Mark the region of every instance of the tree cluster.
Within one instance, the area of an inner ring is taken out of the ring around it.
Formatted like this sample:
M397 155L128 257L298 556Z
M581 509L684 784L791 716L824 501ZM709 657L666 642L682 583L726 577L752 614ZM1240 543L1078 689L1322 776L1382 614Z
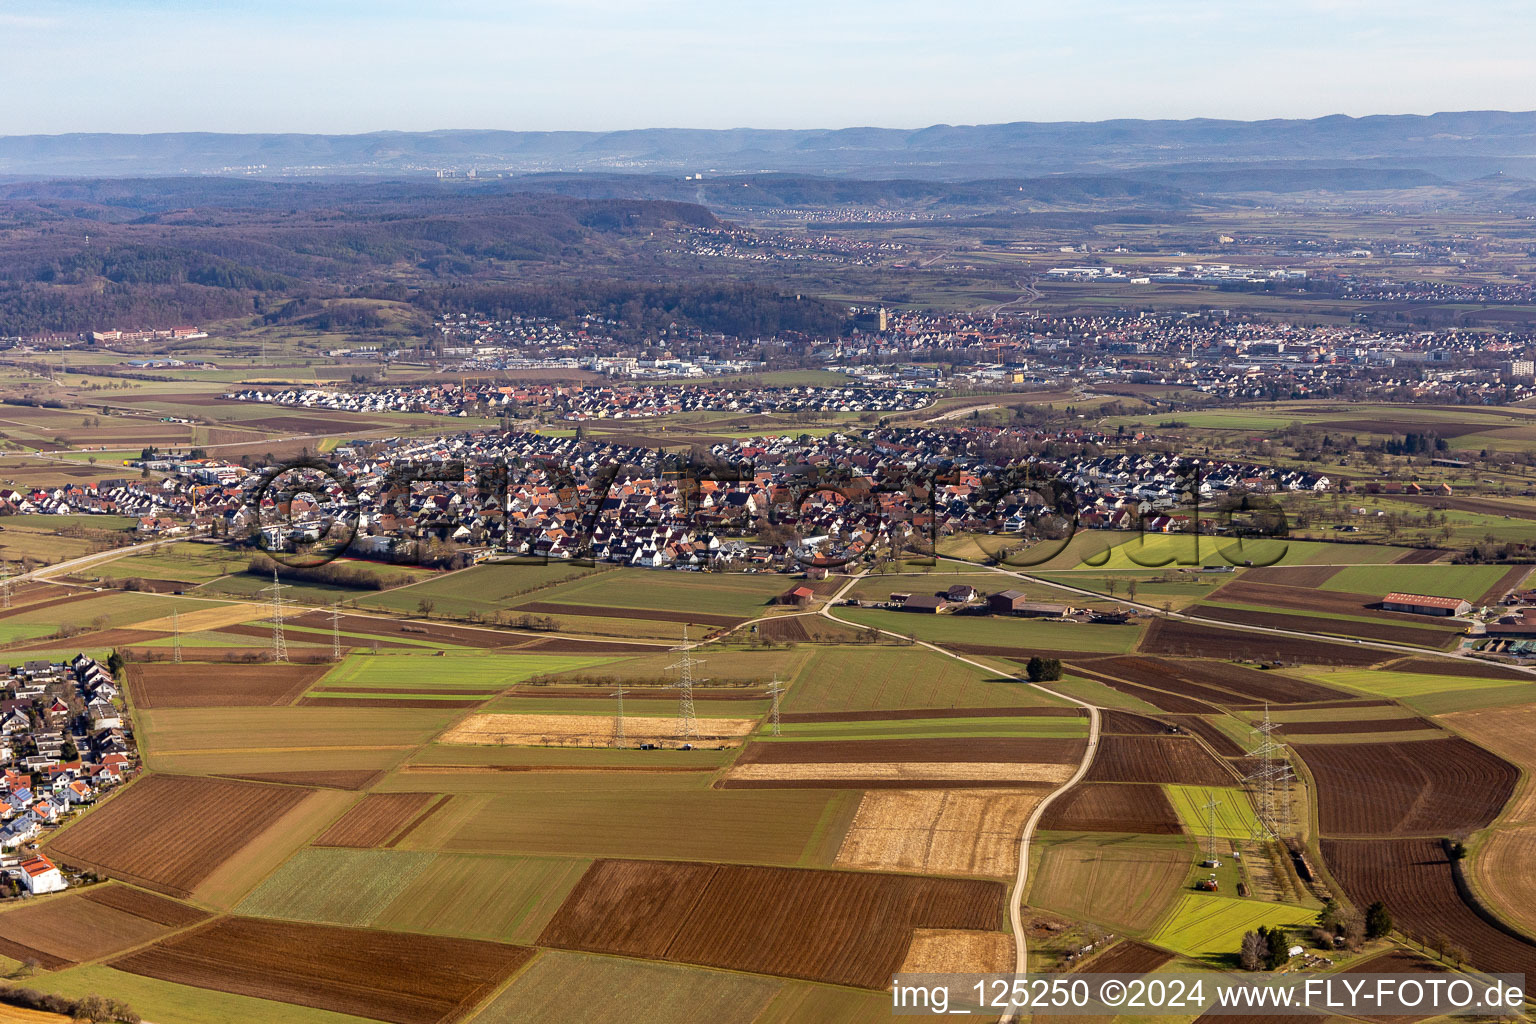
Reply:
M1030 658L1026 665L1026 672L1028 679L1032 682L1039 682L1060 680L1062 673L1062 666L1060 660L1055 658L1042 658L1037 655Z

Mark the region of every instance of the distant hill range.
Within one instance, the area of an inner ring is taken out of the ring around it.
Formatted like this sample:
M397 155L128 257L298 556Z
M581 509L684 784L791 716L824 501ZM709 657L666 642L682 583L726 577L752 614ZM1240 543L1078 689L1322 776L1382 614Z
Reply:
M705 175L774 173L940 181L1068 174L1121 174L1131 171L1160 171L1163 185L1181 189L1210 172L1233 176L1226 187L1234 188L1247 168L1399 171L1458 181L1498 173L1536 179L1536 112L1472 111L1428 115L1334 116L1305 120L1125 120L926 127L921 129L731 130L653 129L612 132L537 132L458 130L340 135L183 133L147 135L79 134L0 137L0 176L19 177L221 174L304 175L518 174L586 172Z

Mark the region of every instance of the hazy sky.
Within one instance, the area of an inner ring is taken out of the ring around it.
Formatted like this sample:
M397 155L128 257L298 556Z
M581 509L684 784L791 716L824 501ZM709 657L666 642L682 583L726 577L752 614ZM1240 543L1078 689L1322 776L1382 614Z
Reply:
M907 0L548 0L541 2L454 0L0 0L0 134L88 131L262 131L355 132L381 129L912 126L1033 120L1095 120L1116 117L1275 117L1536 108L1536 5L1498 0L1102 0L914 2Z

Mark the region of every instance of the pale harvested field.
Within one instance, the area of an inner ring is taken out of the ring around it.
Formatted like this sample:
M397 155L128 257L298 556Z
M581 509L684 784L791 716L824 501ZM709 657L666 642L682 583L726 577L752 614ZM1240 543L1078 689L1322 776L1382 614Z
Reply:
M845 781L851 784L866 781L883 783L964 781L1010 783L1062 783L1076 771L1076 765L979 762L841 762L833 763L744 764L732 769L726 778L731 782L803 782L825 780Z
M242 604L199 609L177 614L179 623L169 616L136 624L135 628L154 631L171 632L179 626L182 633L216 630L222 627L265 618L270 621L271 605ZM294 615L300 614L308 609L296 609Z
M904 973L1000 973L1012 970L1014 951L1011 936L1000 932L944 929L916 929L900 969Z
M1531 870L1531 865L1536 862L1536 827L1521 827L1494 832L1481 845L1473 862L1473 874L1480 889L1500 914L1528 934L1536 933L1536 879Z
M1025 821L1050 790L1043 786L1020 792L990 789L871 790L864 795L835 861L841 867L1009 878L1014 874L1019 834Z
M453 744L484 745L561 746L607 744L614 742L618 732L618 718L612 715L494 714L474 714L445 733L438 742ZM679 721L673 718L639 717L625 715L624 730L627 743L653 742L670 745L682 742ZM756 719L698 718L692 742L704 741L736 746L756 725Z
M1512 825L1536 825L1536 704L1517 707L1500 707L1449 713L1437 716L1437 720L1522 769L1524 775L1514 796L1505 807L1498 823Z

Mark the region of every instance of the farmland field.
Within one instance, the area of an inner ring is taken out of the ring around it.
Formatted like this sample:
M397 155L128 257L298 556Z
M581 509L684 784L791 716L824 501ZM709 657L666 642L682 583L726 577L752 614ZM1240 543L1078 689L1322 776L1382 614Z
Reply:
M115 968L157 979L375 1018L397 1024L436 1024L459 1014L488 995L532 954L526 948L467 940L419 936L268 921L255 918L227 917L113 961ZM443 971L442 964L452 962L453 971Z
M415 833L401 847L459 853L552 856L626 856L706 859L771 864L831 864L857 808L859 792L804 789L772 790L703 790L697 782L676 783L677 776L625 776L614 772L595 788L591 775L519 774L489 777L496 796L462 796L474 810L459 816L453 806L443 813L450 824L435 823L430 835Z
M874 790L865 794L836 858L838 866L881 870L996 877L1008 877L1013 873L1022 825L1049 789L1043 785L1011 791L950 789L904 790Z
M933 642L987 645L1021 650L1107 652L1126 652L1134 649L1141 636L1141 630L1136 624L1113 625L1008 617L939 615L870 608L838 608L837 615L847 621Z
M1353 566L1344 568L1321 585L1324 589L1381 596L1391 592L1397 592L1461 598L1475 603L1510 571L1507 566L1437 565L1424 566L1404 565Z
M365 1024L366 1018L326 1010L200 988L133 974L103 966L92 965L73 968L28 979L28 987L78 998L92 994L110 993L142 1011L153 1007L155 1024Z
M1397 930L1425 941L1440 936L1467 952L1470 964L1485 971L1536 973L1536 948L1490 925L1460 898L1454 880L1451 863L1440 842L1433 838L1376 840L1322 840L1323 857L1351 900L1362 906L1381 899L1390 909Z
M915 928L995 930L1001 922L1003 889L1001 883L898 875L638 861L599 861L593 865L539 939L541 945L659 959L875 989L884 987L903 959Z
M121 886L105 886L27 904L0 915L0 953L18 960L34 959L44 966L52 967L105 957L161 937L174 927L182 927L202 920L208 915L193 908Z
M94 869L171 895L187 896L222 863L235 855L274 819L298 807L313 792L298 788L170 775L151 775L110 799L52 838L48 845L50 853L65 863ZM184 839L168 847L163 837L173 833Z
M990 673L931 651L883 647L839 647L815 650L791 684L784 700L784 711L813 712L979 707L1015 707L1055 703L1050 698L999 673Z
M241 914L318 923L367 926L421 874L434 859L432 854L398 851L353 850L337 848L303 848L242 901L235 909Z
M1085 831L1174 835L1181 832L1180 820L1161 788L1145 785L1094 783L1082 783L1070 789L1050 805L1040 821L1040 829L1052 831L1071 832Z
M655 573L640 569L615 569L581 577L541 590L525 604L536 601L607 608L664 609L676 612L697 612L745 619L764 614L771 599L789 588L788 580L776 575L751 575L720 573Z
M389 793L369 793L315 841L317 846L342 847L364 849L379 846L407 825L433 801L434 794L393 792Z
M475 613L493 615L523 594L544 593L543 589L592 574L598 570L567 564L554 563L547 565L494 564L478 566L455 573L438 575L403 589L368 594L358 599L359 606L416 614L421 602L427 601L444 614L461 616Z
M1170 916L1150 938L1152 942L1194 958L1223 963L1234 962L1244 933L1262 924L1274 927L1297 928L1314 922L1316 911L1303 907L1207 894L1184 894Z
M477 857L398 850L350 850L338 848L309 848L300 851L237 906L238 914L517 943L531 943L591 862L580 859Z
M475 1019L476 1024L630 1024L636 1020L636 1006L644 1006L645 1019L660 1024L707 1021L717 1024L751 1024L780 990L782 983L765 977L703 970L664 963L633 960L554 950L544 952Z
M1310 744L1297 748L1317 783L1320 829L1329 836L1445 835L1469 833L1490 823L1513 793L1519 770L1504 760L1459 737L1403 743Z
M1259 834L1259 823L1248 795L1240 789L1178 785L1167 785L1165 789L1185 831L1194 836L1207 836L1213 833L1218 837L1237 840L1245 840ZM1217 805L1213 810L1206 806L1214 801Z
M1188 737L1163 735L1149 736L1110 735L1103 738L1085 781L1100 782L1167 783L1216 786L1230 785L1235 777L1196 741Z
M386 654L352 654L331 670L311 692L318 693L345 687L360 690L431 692L445 688L456 691L469 690L496 693L539 674L576 670L604 664L608 659L555 655L529 655L456 652L437 655L396 653Z
M1370 665L1387 659L1387 653L1341 643L1286 636L1247 633L1238 629L1217 627L1179 620L1157 619L1148 629L1140 648L1143 652L1188 657L1225 658L1293 664L1309 664L1343 666Z
M1192 844L1178 838L1136 838L1103 833L1076 835L1053 833L1039 837L1039 866L1029 893L1029 904L1074 917L1099 922L1115 929L1144 932L1156 922L1176 896L1196 855Z
M566 745L607 745L616 742L620 725L617 715L592 714L476 714L455 725L439 739L443 744L561 746ZM643 717L627 709L622 725L628 744L647 742L677 745L690 742L696 745L736 744L756 726L756 719L699 717L695 719L695 734L691 737L682 735L682 725L676 717Z
M275 665L261 666L152 663L128 665L126 682L129 694L137 709L254 706L275 706L289 703L327 672L324 666Z

